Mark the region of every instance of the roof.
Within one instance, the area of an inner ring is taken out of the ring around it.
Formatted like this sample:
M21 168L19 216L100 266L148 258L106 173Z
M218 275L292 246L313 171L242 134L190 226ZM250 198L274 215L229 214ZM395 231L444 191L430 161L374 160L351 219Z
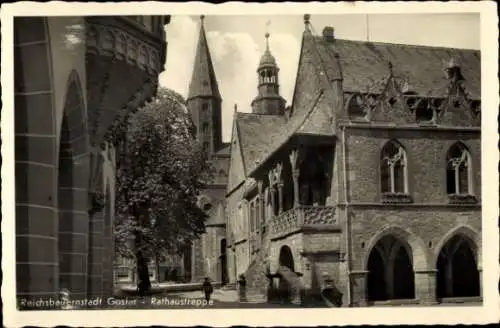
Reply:
M259 69L260 67L269 66L275 67L277 66L275 57L271 54L269 46L269 38L270 34L268 33L267 32L265 36L266 38L266 49L260 60L259 65Z
M212 158L209 162L212 169L212 179L209 185L226 185L228 181L229 164L230 158L225 156L216 157Z
M296 114L287 119L282 116L253 114L249 113L237 113L236 120L240 141L243 158L247 172L251 172L268 158L276 150L285 143L294 133L308 133L332 135L331 125L325 122L329 122L327 116L325 109L321 105L320 99L323 94L322 90L318 90L317 92L309 96L308 103L302 108L296 111Z
M221 147L215 154L215 156L219 157L224 156L230 156L231 147L231 143L222 143Z
M240 145L243 159L247 172L250 172L256 165L258 160L260 160L265 153L269 151L269 146L274 144L276 139L279 139L279 135L277 135L281 128L285 123L285 118L281 116L268 115L248 113L236 112L236 123L240 141Z
M342 71L344 92L366 92L368 87L374 93L380 92L390 72L387 63L391 63L394 76L407 82L411 91L421 96L430 97L445 97L446 88L449 84L445 74L445 70L450 60L454 59L458 64L465 79L465 85L471 99L480 99L480 63L480 52L476 50L398 44L347 40L337 39L333 41L325 41L323 37L315 36L316 45L320 54L330 53L330 60L324 62L326 71L335 70L335 61L332 55L338 54Z
M225 224L225 218L224 211L225 209L224 204L224 200L213 200L213 202L212 206L209 211L207 211L208 218L205 224L208 226L211 225L220 225Z
M304 53L313 54L311 59L319 65L318 74L326 73L327 80L343 78L343 92L366 92L381 93L392 71L392 76L405 82L409 90L423 97L445 97L450 81L446 78L445 69L452 58L459 63L469 98L480 99L480 51L473 50L355 41L337 39L329 42L320 37L314 36L311 42L303 43L303 46L316 48ZM332 101L330 92L331 86L327 82L320 85L326 89L305 94L305 99L299 108L294 108L292 114L289 118L277 116L239 113L235 116L244 163L249 174L281 147L295 134L333 135Z
M215 97L219 99L221 98L216 77L207 41L203 22L201 22L199 37L195 58L192 77L189 88L188 99L196 97Z

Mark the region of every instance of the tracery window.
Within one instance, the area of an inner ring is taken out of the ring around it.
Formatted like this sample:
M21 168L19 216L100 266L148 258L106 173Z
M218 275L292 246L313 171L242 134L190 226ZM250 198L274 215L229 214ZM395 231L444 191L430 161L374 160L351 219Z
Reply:
M461 143L455 143L449 150L447 156L447 193L451 195L464 195L471 194L471 158L469 153L465 146Z
M407 165L406 152L400 144L394 141L389 141L383 148L381 154L381 187L382 193L403 194L408 194L407 177Z

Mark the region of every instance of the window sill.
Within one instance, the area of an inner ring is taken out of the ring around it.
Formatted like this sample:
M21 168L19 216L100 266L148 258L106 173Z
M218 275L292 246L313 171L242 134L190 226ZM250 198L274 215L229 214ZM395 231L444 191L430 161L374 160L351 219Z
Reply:
M477 200L475 196L474 195L466 194L449 194L448 196L450 205L451 204L476 204L477 202Z
M391 203L389 204L398 203L396 204L404 203L402 204L412 203L413 201L410 195L405 193L383 193L382 196L382 202L385 203Z

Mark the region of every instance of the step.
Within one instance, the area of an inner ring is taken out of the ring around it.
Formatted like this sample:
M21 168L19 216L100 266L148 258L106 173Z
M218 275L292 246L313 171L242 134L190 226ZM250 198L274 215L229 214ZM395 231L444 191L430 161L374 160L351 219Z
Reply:
M225 285L220 289L225 290L236 290L237 288L237 284L235 283L229 283Z
M256 294L250 294L252 295L247 295L247 299L246 303L265 303L267 302L267 298L266 295Z

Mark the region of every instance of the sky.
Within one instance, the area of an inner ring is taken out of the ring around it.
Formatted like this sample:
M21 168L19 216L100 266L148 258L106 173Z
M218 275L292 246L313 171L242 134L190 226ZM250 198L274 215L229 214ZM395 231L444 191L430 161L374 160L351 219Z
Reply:
M294 87L302 36L304 29L303 16L288 15L256 16L206 16L204 22L207 38L222 99L222 132L225 143L230 140L235 103L239 112L251 112L250 103L257 94L257 76L256 69L260 58L265 49L265 34L267 30L270 34L270 49L277 61L279 68L280 93L290 105ZM449 47L472 49L480 50L480 14L375 14L371 15L351 14L337 15L313 15L310 20L315 33L320 34L325 26L332 26L335 30L335 38L343 39ZM159 77L160 86L172 89L187 97L200 27L200 16L185 16L173 16L166 28L168 46L165 70Z

